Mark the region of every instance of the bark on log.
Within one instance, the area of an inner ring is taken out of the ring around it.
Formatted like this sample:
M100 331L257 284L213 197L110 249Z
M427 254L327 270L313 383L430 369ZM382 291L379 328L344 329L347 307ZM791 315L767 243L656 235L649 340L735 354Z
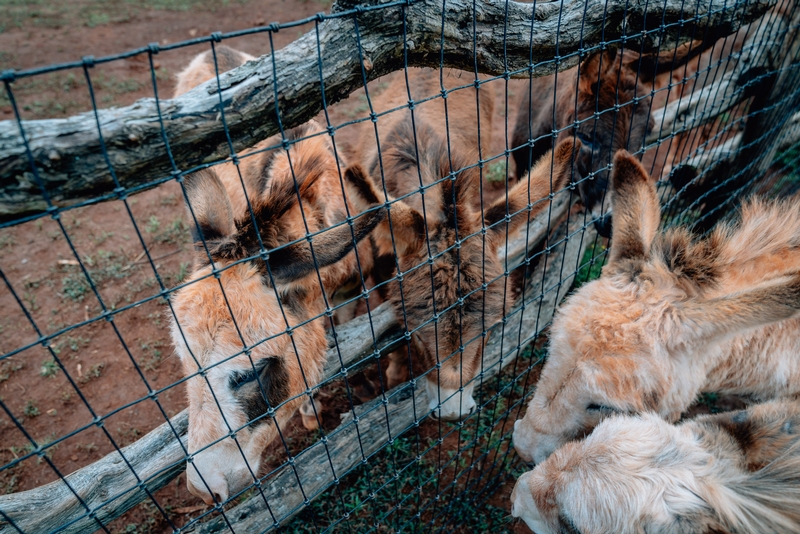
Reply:
M130 469L118 453L113 453L94 463L67 476L65 481L59 480L35 489L0 497L0 510L11 518L17 526L26 532L49 532L69 524L61 532L76 533L99 528L97 522L88 516L89 511L79 502L67 484L77 493L88 507L105 525L148 497L138 485L136 474L151 492L161 488L185 470L185 451L170 428L170 424L177 430L185 447L189 413L185 410L121 451L131 466ZM366 315L360 316L337 328L339 351L335 346L328 350L324 378L329 379L341 371L343 362L347 367L373 354L373 330L378 347L387 348L396 331L397 324L390 306L386 303L372 310L372 328ZM18 531L0 516L0 533Z
M800 80L800 42L796 39L800 32L800 10L792 8L793 3L788 0L784 1L755 24L754 36L743 50L743 62L752 67L748 69L763 80L758 91L753 92L743 131L731 136L718 150L728 152L728 158L716 160L699 156L684 166L697 177L682 196L669 201L675 205L673 209L699 210L700 214L694 226L697 232L707 232L727 212L726 207L732 198L736 198L757 178L763 176L772 162L783 137L794 129L793 119L800 101L800 93L797 88Z
M160 101L164 132L178 169L172 169L154 99L143 99L128 107L107 109L68 118L22 122L36 171L34 175L17 121L0 121L0 223L44 212L48 207L42 188L53 206L64 207L118 193L114 175L121 188L152 187L172 173L230 156L229 142L220 119L220 99L234 150L239 151L279 132L277 108L284 129L304 123L322 110L317 35L313 30L275 54L258 59L221 76L219 86L214 80L176 99ZM325 96L329 105L343 99L363 84L362 65L368 82L403 67L406 47L410 66L445 66L501 76L508 69L526 77L529 61L540 64L532 74L538 77L576 65L580 49L623 38L627 47L645 51L671 48L692 38L728 35L765 12L777 0L753 0L731 4L726 0L665 0L661 2L618 0L536 4L494 2L465 0L447 0L442 51L442 0L418 0L407 5L363 10L323 21L318 26ZM96 121L100 123L109 163L104 156ZM341 14L353 2L341 2L333 9ZM357 19L363 62L360 58L354 23ZM374 7L386 1L371 0L367 4ZM407 22L403 43L403 14Z
M723 113L733 108L745 100L760 92L769 91L774 80L764 75L774 71L780 61L785 57L784 42L792 39L789 34L792 30L783 14L777 8L746 29L741 29L749 35L739 52L731 55L728 61L735 62L734 67L719 80L684 98L676 100L664 107L651 112L655 126L646 139L646 144L652 144L703 125L714 120ZM780 55L783 48L784 55Z

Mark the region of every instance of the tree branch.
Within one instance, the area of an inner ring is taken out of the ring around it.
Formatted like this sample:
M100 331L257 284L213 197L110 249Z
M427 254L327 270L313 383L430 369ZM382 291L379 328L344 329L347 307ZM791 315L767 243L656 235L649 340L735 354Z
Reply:
M213 80L174 100L160 101L164 132L179 172L230 156L230 150L220 114L220 97L234 151L242 150L280 131L277 110L284 129L307 122L323 108L317 49L321 55L325 97L329 105L343 99L363 84L362 65L367 82L404 67L403 14L407 22L406 39L409 66L443 66L497 75L516 70L519 77L528 77L529 60L539 63L532 75L541 76L576 65L579 49L622 39L626 47L646 51L672 47L699 35L728 35L765 12L776 0L753 0L731 4L726 0L648 2L624 0L565 0L562 10L549 3L527 4L478 0L474 12L472 0L448 0L442 41L442 0L419 0L409 4L342 14L349 1L334 10L340 15L318 24L319 44L314 30L271 56L266 56L220 76L220 86ZM33 173L17 121L0 121L0 223L45 211L48 207L42 187L54 206L66 207L107 195L114 199L125 190L117 190L100 142L94 112L66 118L22 122L39 179ZM109 163L121 188L152 187L173 173L154 99L143 99L128 107L101 110L97 113ZM360 59L355 20L358 24L363 63ZM369 0L369 6L379 5L382 0Z

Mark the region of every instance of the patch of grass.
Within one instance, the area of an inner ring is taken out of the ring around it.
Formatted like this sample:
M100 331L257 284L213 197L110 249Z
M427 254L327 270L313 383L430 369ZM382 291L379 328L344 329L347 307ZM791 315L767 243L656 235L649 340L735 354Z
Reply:
M158 243L167 243L180 244L190 242L190 235L187 227L184 222L182 217L177 217L162 231L157 233L160 226L158 219L153 215L145 230L151 233L155 233L154 241ZM155 226L153 230L150 229L150 224L155 220Z
M160 221L155 215L151 215L148 221L145 226L145 231L148 233L157 233L160 228Z
M143 369L147 371L155 371L162 361L162 352L160 349L163 345L161 341L149 342L151 343L143 342L140 343L140 347L142 351L146 356L142 363ZM149 356L146 355L149 351Z
M40 371L40 376L50 378L56 376L60 369L53 357L43 361Z
M73 392L68 389L61 392L60 397L62 404L66 405L72 402L72 396Z
M101 362L92 365L86 374L84 374L79 380L80 384L85 384L95 379L100 378L105 367L105 362Z
M84 297L89 291L90 287L82 273L76 273L67 276L62 279L62 295L63 297L76 302L82 301Z
M599 241L593 245L586 248L577 273L574 285L574 290L586 283L599 278L602 272L602 268L606 259L606 247Z
M17 362L9 358L0 363L0 383L1 383L9 379L12 373L14 373L24 368L25 364L22 362Z
M30 418L34 418L40 415L40 410L36 405L35 401L29 399L26 403L23 412L26 417Z
M85 453L89 454L95 452L100 448L93 442L85 444L79 444L75 446L76 451Z
M177 194L168 194L170 195L165 195L160 198L160 206L175 206L178 201Z
M98 249L95 257L91 256L84 257L83 261L93 284L97 287L110 280L124 278L133 272L127 264L126 259L110 251ZM91 288L89 283L79 266L71 265L62 265L60 271L68 273L62 279L62 298L78 302L82 301Z
M502 183L506 181L506 171L507 165L505 159L499 159L490 163L485 169L483 174L486 180L491 183Z

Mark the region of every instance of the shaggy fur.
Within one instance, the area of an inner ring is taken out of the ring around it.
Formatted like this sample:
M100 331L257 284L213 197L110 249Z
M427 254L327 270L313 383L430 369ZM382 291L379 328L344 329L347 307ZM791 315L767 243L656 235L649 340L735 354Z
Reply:
M654 56L643 56L630 51L619 53L614 49L592 54L577 67L552 76L535 78L525 88L522 103L512 135L512 147L520 147L513 154L517 175L521 176L558 141L573 137L583 140L583 149L577 163L583 180L579 181L578 188L584 203L595 217L598 231L607 238L610 231L610 219L602 217L608 210L608 202L603 202L608 184L608 166L614 153L621 149L640 150L648 132L652 127L650 93L655 87L653 82L657 74L675 69L697 55L704 49L702 41L696 41L672 51L666 51ZM561 132L554 138L550 135L554 129ZM544 136L544 138L530 146L529 142ZM595 113L599 113L597 119L593 120Z
M475 406L472 380L479 371L485 330L503 317L503 266L496 254L508 232L512 232L548 205L547 195L567 185L574 150L580 149L569 139L558 146L553 157L545 156L529 175L509 190L508 198L502 198L485 207L483 215L474 207L480 178L478 168L468 166L472 156L457 147L449 148L423 115L417 115L413 127L410 120L397 123L382 140L382 165L389 197L385 198L360 166L352 166L346 171L351 182L361 182L362 199L372 204L387 200L391 205L388 219L376 229L375 236L380 252L397 250L399 269L403 275L389 284L389 297L400 317L405 317L415 353L428 369L437 369L428 375L427 384L431 410L442 419L457 419L467 416ZM401 353L393 355L388 373L391 385L405 377L398 369L408 365ZM421 182L426 188L424 198L418 193ZM373 180L380 180L372 164ZM403 202L392 199L402 196Z
M242 65L246 62L256 58L246 53L236 50L224 45L215 46L217 64L215 69L214 56L211 50L200 53L192 60L188 66L177 75L177 82L173 94L173 98L183 94L203 83L216 77L217 72L222 73Z
M743 411L706 416L673 427L654 414L635 416L615 416L602 422L586 440L567 444L533 470L520 476L511 497L513 516L520 517L538 534L558 533L619 534L795 533L800 531L800 407L795 400L759 405Z
M615 412L634 413L651 409L670 421L676 421L701 392L723 392L767 400L800 393L800 318L800 211L793 200L773 204L753 198L742 206L738 223L719 225L707 238L699 239L681 227L656 235L660 213L654 185L638 161L623 150L615 156L611 190L615 221L609 259L600 279L583 286L560 307L551 329L549 356L524 419L515 423L514 444L522 459L540 462L565 442L588 434L604 417Z
M342 225L313 237L313 250L305 238L304 214L309 233L315 233L344 220L345 214L341 194L328 194L340 188L332 152L325 147L324 136L301 141L289 148L289 158L283 150L265 156L261 192L250 194L253 216L248 212L235 218L220 180L211 168L186 178L186 192L204 242L199 240L195 270L186 286L177 291L173 299L176 320L171 333L186 374L194 376L187 383L190 410L189 431L189 451L195 455L187 476L190 490L208 503L218 502L252 482L259 465L261 452L277 435L276 425L285 425L303 400L303 393L318 382L327 349L324 291L330 296L357 272L350 226ZM362 241L385 215L378 209L357 218L353 226L356 242ZM260 256L261 243L266 250L274 250L267 259ZM237 443L225 435L231 430L237 431ZM218 279L213 275L209 257L220 273ZM276 409L274 419L265 415L269 407ZM295 329L291 337L284 333L288 326ZM250 351L233 357L247 347ZM288 157L297 180L293 179Z
M183 183L191 207L187 222L193 228L197 251L195 269L187 284L172 297L176 320L171 333L186 374L190 410L189 451L195 455L186 476L190 490L209 504L223 501L252 482L260 464L261 451L278 435L276 425L285 425L302 403L305 410L304 425L315 426L317 419L309 399L301 395L318 381L327 350L325 300L332 306L362 289L359 273L371 271L374 252L367 236L385 215L375 210L356 219L352 229L347 223L313 236L311 244L303 238L345 221L348 209L331 141L315 121L286 132L287 139L294 142L287 151L281 149L252 154L257 150L280 144L277 136L259 143L237 166L229 162L189 175ZM179 84L201 82L210 57L201 53L180 76ZM217 51L221 70L246 56L220 46ZM262 243L265 250L274 250L267 258L260 256ZM211 261L220 272L218 279L212 275ZM232 430L237 432L236 441L225 437ZM294 328L291 338L284 333L288 327ZM235 356L247 346L250 352ZM353 249L357 242L358 259Z

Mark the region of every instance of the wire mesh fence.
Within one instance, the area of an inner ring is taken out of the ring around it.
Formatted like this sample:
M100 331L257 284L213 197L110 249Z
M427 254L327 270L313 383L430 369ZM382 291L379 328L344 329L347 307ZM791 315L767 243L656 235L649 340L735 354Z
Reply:
M800 137L797 14L794 2L539 3L450 2L336 3L328 14L163 45L154 43L125 53L32 69L3 71L3 107L13 118L0 123L0 273L3 283L0 341L0 531L244 531L511 531L508 498L514 478L525 469L510 445L513 427L537 383L549 322L566 293L599 275L614 219L606 192L613 153L624 148L640 158L659 185L665 225L689 224L702 233L729 214L746 194L795 195ZM101 71L124 62L138 65L138 85L150 98L117 109L103 106L106 93L123 82ZM54 87L70 95L69 105L37 105L37 95ZM169 77L159 64L169 55L185 69ZM236 50L243 37L255 55Z

